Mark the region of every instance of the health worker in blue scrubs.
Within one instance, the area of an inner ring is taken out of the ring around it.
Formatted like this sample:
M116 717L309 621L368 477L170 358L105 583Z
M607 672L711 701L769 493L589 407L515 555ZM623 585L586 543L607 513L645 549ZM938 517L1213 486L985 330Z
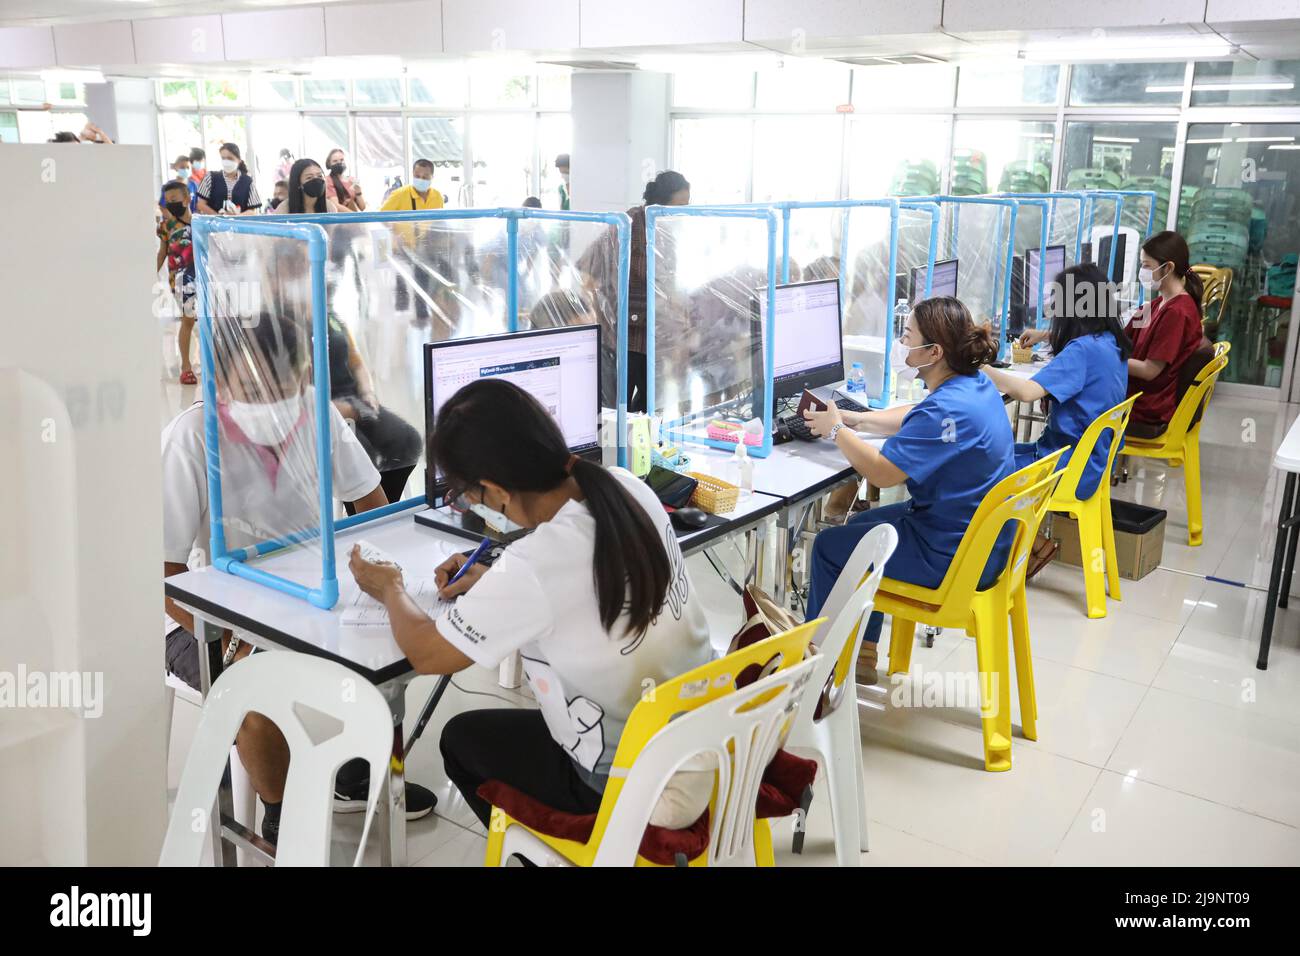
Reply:
M1029 380L988 366L982 370L1004 395L1025 403L1047 399L1048 409L1044 430L1036 442L1015 444L1015 468L1020 469L1064 447L1071 448L1061 459L1059 467L1064 468L1084 432L1098 416L1125 400L1128 384L1128 358L1133 349L1119 318L1120 301L1102 270L1090 262L1066 269L1054 279L1046 311L1051 316L1049 329L1024 331L1019 342L1025 348L1047 341L1053 358ZM1077 496L1084 501L1096 492L1104 476L1112 435L1105 431L1096 444L1078 483ZM1028 572L1034 574L1054 556L1057 547L1049 537L1039 536Z
M814 543L806 620L816 617L859 540L877 524L888 523L898 531L898 546L884 569L888 577L925 587L936 588L945 576L970 521L989 489L1013 471L1013 436L1001 396L995 386L978 370L997 356L997 345L989 328L975 325L967 308L957 298L937 297L916 304L898 341L893 344L891 360L901 377L918 374L929 392L921 403L878 411L855 412L830 409L804 413L813 432L834 442L857 472L880 489L905 483L911 500L872 509L851 517L844 526L820 531ZM882 613L871 613L856 671L859 683L874 683ZM996 542L979 583L981 588L991 585L1005 566L1014 536L1014 525L1008 525ZM857 436L856 431L890 436L880 449Z

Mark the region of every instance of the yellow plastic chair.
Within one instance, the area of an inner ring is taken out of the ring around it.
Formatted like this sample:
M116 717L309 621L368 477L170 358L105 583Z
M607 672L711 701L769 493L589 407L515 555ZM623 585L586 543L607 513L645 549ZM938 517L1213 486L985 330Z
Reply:
M1199 438L1204 410L1207 406L1218 377L1227 364L1231 344L1219 341L1214 348L1214 356L1197 374L1181 399L1165 432L1155 439L1141 439L1131 436L1126 439L1124 453L1128 456L1159 459L1174 467L1183 467L1188 517L1188 546L1201 546L1203 538Z
M688 865L775 865L769 821L755 818L759 777L791 728L815 661L804 658L812 637L825 618L820 618L756 643L659 685L635 706L624 728L594 825L586 842L561 838L533 829L494 805L489 830L485 865L498 866L514 852L522 852L535 862L577 866L656 866L637 852L656 801L675 768L691 755L702 751L697 745L684 752L681 730L693 712L716 702L724 708L733 701L745 715L775 706L776 725L769 723L751 738L712 741L710 749L721 756L715 789L709 808L709 846ZM737 691L735 677L753 664L763 668L767 676Z
M1141 393L1137 393L1099 416L1091 423L1079 440L1052 496L1048 510L1070 514L1077 522L1084 574L1086 610L1088 618L1104 618L1107 613L1107 589L1112 599L1121 600L1120 581L1111 511L1110 482L1109 477L1134 404ZM1111 432L1111 443L1106 465L1097 488L1089 499L1080 500L1077 495L1078 485L1096 444L1106 432ZM1104 557L1104 569L1097 567L1098 554Z
M1041 521L1060 476L1056 466L1066 449L1061 449L1005 478L990 490L972 518L943 582L935 590L885 577L877 592L874 609L893 615L888 673L905 673L909 670L916 623L963 629L976 640L986 771L1003 771L1011 769L1011 730L1010 677L1007 634L1010 616L1024 737L1037 740L1036 711L1029 640L1025 579L1027 559ZM982 591L976 588L1002 527L1010 520L1018 524L1007 564L994 584Z
M1203 326L1217 325L1221 320L1228 301L1233 280L1233 269L1226 267L1218 267L1207 264L1191 265L1191 271L1201 278L1204 287L1202 297L1201 310L1203 318ZM1216 306L1214 318L1210 319L1211 309Z

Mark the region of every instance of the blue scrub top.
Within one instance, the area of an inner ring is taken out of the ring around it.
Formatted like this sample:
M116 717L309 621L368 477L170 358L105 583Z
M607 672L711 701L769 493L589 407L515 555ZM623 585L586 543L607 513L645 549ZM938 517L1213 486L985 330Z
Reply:
M1096 418L1125 399L1128 382L1128 369L1115 338L1107 332L1076 337L1033 378L1051 397L1052 401L1044 431L1036 443L1016 445L1016 463L1020 468L1063 447L1076 445L1083 434ZM1111 444L1111 432L1104 432L1098 441L1080 478L1076 495L1081 499L1090 498L1095 492L1103 476ZM1070 455L1069 451L1061 460L1061 468L1069 461Z
M922 566L897 575L891 567L890 576L916 583L943 579L973 516L990 488L1014 471L1013 436L1001 396L986 375L953 375L907 414L898 433L886 440L881 454L908 476L906 486L911 496L910 509L897 526L900 537L915 540L914 560ZM1016 526L1010 524L1000 536L986 566L986 574L1005 565Z

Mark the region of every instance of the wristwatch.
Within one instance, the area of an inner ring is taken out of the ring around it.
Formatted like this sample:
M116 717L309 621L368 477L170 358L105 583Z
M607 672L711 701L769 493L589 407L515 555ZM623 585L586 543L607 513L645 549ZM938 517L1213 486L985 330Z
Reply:
M843 422L834 424L826 437L833 443L836 441L837 435L844 426Z

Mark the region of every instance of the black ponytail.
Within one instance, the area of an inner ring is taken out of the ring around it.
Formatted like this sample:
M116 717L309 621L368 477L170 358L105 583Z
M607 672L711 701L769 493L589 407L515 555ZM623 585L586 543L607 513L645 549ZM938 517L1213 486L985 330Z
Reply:
M650 517L611 474L597 463L572 458L555 420L531 395L504 379L488 378L474 381L457 391L441 408L428 442L427 466L441 472L453 486L472 491L486 479L512 492L543 492L555 489L571 475L581 490L595 524L593 578L602 626L610 632L626 610L628 635L641 638L662 609L670 583L671 567L665 546Z
M1142 251L1159 263L1171 263L1175 275L1184 281L1186 291L1195 302L1198 312L1201 312L1204 289L1203 280L1190 269L1190 251L1187 243L1181 235L1171 230L1166 230L1153 235L1142 244Z
M330 161L335 153L342 153L341 149L335 148L327 155L326 164L326 170L335 188L337 203L342 204L351 199L351 192L345 185L342 178L342 175L333 171L334 164Z

